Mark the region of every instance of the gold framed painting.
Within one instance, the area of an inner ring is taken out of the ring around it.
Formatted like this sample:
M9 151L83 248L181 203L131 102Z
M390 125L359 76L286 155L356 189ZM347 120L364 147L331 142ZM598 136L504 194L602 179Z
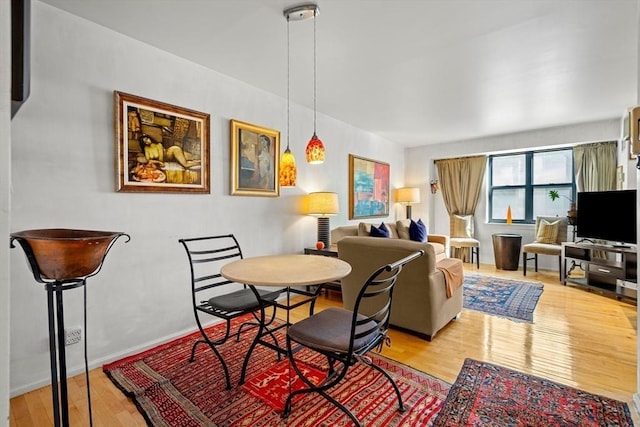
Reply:
M119 192L129 192L210 193L210 115L208 114L114 90L115 129L118 179L117 183Z
M231 178L231 195L239 195L277 197L280 191L277 172L279 168L280 132L276 130L232 119L230 135L231 145Z
M349 154L349 219L354 219L380 217L385 217L389 215L389 194L390 164Z

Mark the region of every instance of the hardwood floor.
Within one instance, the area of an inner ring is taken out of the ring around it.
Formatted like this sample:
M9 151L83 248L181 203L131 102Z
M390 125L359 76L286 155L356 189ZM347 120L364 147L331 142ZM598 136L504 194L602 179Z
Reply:
M533 324L520 323L464 309L461 316L438 333L431 343L395 329L391 331L392 346L384 349L384 355L440 378L450 383L454 382L466 357L487 361L585 390L627 402L636 424L640 425L632 403L632 396L636 391L637 329L637 309L635 304L603 296L572 286L561 286L556 272L528 272L527 280L543 281L545 287L535 312ZM124 396L98 368L90 372L92 407L94 426L146 426L145 422L132 401ZM15 427L52 425L50 387L45 387L10 399L10 426ZM72 425L87 425L88 415L84 374L69 380L70 417ZM496 270L493 265L481 265L479 270L469 264L465 264L466 271L519 279L523 279L522 271ZM317 310L333 305L342 305L338 292L318 299ZM293 321L304 316L305 310L299 309L291 315Z

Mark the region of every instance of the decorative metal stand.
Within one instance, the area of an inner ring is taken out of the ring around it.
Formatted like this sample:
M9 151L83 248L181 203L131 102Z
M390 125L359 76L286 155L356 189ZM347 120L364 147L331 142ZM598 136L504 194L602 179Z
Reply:
M18 242L26 254L29 265L36 281L44 284L47 292L50 360L54 423L56 427L69 425L64 322L63 291L80 287L85 287L87 278L96 275L100 270L105 257L114 242L122 235L127 237L126 243L131 239L127 233L102 231L63 229L41 229L11 233L10 247L15 248L14 240ZM92 425L91 403L85 337L85 367L90 423ZM84 288L85 294L84 314L86 332L86 288Z

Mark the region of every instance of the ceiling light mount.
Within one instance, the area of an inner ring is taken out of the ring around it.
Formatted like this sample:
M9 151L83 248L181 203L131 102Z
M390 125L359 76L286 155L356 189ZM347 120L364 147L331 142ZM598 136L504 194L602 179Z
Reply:
M311 19L319 15L319 7L315 4L305 4L289 8L284 10L284 15L288 20L293 21L299 21Z

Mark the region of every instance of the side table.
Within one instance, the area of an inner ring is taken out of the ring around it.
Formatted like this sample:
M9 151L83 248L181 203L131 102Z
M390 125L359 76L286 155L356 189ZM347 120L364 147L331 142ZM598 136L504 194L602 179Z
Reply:
M337 247L333 245L327 249L305 248L304 250L304 254L309 255L319 255L333 257L338 257Z
M313 248L304 248L304 255L315 255L333 257L337 258L338 256L337 245L332 245L328 248L321 249ZM338 280L329 282L319 285L328 290L335 291L341 293L341 282Z
M506 270L518 270L520 255L522 235L517 234L497 233L492 235L496 268Z

